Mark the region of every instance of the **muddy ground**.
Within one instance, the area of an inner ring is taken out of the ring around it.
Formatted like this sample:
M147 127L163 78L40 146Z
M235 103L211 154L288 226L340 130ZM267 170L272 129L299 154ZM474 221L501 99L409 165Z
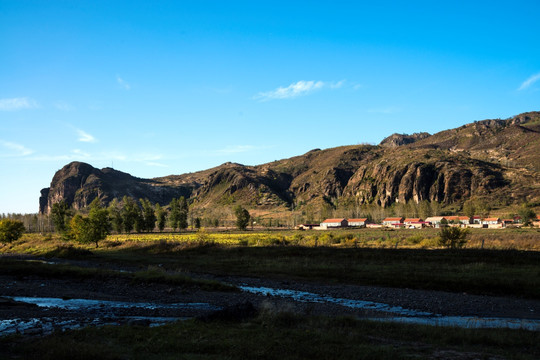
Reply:
M275 311L289 311L303 314L348 315L363 317L373 317L390 316L389 314L371 309L356 309L326 302L301 302L274 296L265 296L242 291L232 292L204 291L196 287L186 287L155 283L138 283L126 278L111 277L99 279L55 278L45 278L38 276L9 276L0 274L0 320L18 319L23 321L31 319L62 319L66 320L85 319L87 324L90 318L125 319L139 316L144 317L182 318L208 315L218 309L226 308L241 303L250 302L257 308L265 308ZM248 277L219 276L206 274L188 274L193 277L209 278L240 286L263 287L303 291L332 297L376 302L413 310L448 316L460 316L535 319L540 319L540 301L508 297L483 296L459 293L365 286L342 285ZM165 308L156 308L134 307L109 309L105 306L91 309L75 310L43 307L12 301L12 297L29 297L73 299L83 299L160 304L201 303L201 306ZM71 263L78 266L96 267L92 262L76 262L57 259L56 263ZM115 270L133 271L137 268L120 268L115 264Z

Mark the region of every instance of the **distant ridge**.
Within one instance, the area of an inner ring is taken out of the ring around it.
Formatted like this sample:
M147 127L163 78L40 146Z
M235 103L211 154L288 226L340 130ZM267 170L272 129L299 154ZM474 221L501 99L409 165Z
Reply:
M376 204L387 207L395 203L428 201L459 205L473 197L509 204L540 201L540 112L527 112L506 120L483 120L434 134L420 133L411 135L393 134L377 145L357 145L310 151L303 155L256 166L246 166L234 163L226 163L217 167L193 173L149 179L141 179L111 168L97 169L88 164L75 162L66 165L54 175L50 187L41 190L40 213L48 213L53 203L63 200L77 209L85 208L94 198L99 197L106 203L126 195L136 198L148 198L152 203L168 204L173 197L186 196L193 208L203 212L239 204L255 209L298 210L349 205Z

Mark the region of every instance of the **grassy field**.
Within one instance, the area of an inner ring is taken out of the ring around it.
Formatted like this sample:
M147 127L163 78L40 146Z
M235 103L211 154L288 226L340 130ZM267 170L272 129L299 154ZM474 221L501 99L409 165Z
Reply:
M14 337L0 338L0 354L2 358L51 359L253 359L399 359L424 358L455 359L538 359L540 355L540 333L520 330L488 329L464 329L420 326L355 320L351 318L334 318L302 316L269 308L261 310L256 318L239 322L233 322L189 320L154 328L122 326L118 327L87 328L82 330L59 333L40 339Z
M18 260L8 256L0 260L0 273L75 278L126 277L138 282L163 282L185 287L196 287L211 290L235 290L220 283L195 280L182 274L189 271L227 275L256 276L332 283L374 285L513 296L540 299L540 232L534 229L494 230L478 230L471 233L468 248L452 251L437 247L437 231L431 229L418 231L405 230L389 231L364 229L357 231L301 232L288 231L211 233L111 235L97 247L64 243L59 236L27 234L20 240L0 248L2 254L27 254L89 261L93 266L53 265ZM435 358L460 359L485 358L540 359L540 333L521 330L493 329L476 330L387 323L353 319L305 316L277 309L269 302L255 318L241 322L229 322L189 320L154 328L131 326L93 328L54 334L43 338L0 337L0 358L81 359L220 359L243 358L276 359L317 358L324 359L390 359ZM130 273L101 269L101 263L138 267L142 271Z
M489 230L477 230L470 235L470 246L464 249L451 251L433 246L426 248L425 243L436 243L437 231L430 229L419 231L406 230L390 231L365 229L356 231L308 232L271 232L215 233L110 235L97 249L90 246L68 246L56 237L42 237L35 235L26 235L20 240L1 249L3 253L26 253L51 257L82 258L100 262L113 262L139 266L144 269L159 264L162 268L172 272L181 273L188 271L248 276L260 276L337 283L386 286L498 295L508 295L540 299L540 252L529 250L536 248L540 242L540 232L535 229ZM484 239L484 250L473 244L480 243Z

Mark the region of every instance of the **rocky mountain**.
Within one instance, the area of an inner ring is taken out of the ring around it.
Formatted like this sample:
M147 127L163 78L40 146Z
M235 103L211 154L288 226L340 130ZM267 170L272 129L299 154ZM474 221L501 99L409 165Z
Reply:
M152 202L167 205L173 197L186 196L195 209L203 211L239 203L254 209L280 209L284 211L293 208L331 206L349 203L389 206L396 202L419 201L435 201L445 204L460 204L470 198L480 198L509 204L540 200L540 112L528 112L506 120L489 120L479 121L432 135L425 133L407 135L393 134L378 145L365 145L345 146L323 150L315 149L303 155L256 166L227 163L214 168L194 173L149 179L141 179L110 168L98 169L80 162L70 163L56 173L49 188L43 189L40 201L40 212L47 213L55 202L63 200L77 209L85 208L96 196L107 202L125 195L137 198L147 198Z
M388 137L382 140L379 145L385 147L398 147L398 146L410 144L419 140L426 138L430 136L430 134L426 132L420 133L415 133L411 135L405 134L399 134L395 133Z

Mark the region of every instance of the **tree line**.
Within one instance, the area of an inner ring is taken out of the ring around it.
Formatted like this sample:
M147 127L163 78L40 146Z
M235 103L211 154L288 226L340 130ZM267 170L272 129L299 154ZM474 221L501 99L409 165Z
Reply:
M74 240L84 243L95 243L97 248L99 242L113 231L117 233L150 232L157 228L161 233L167 225L174 231L185 230L188 226L189 207L186 199L182 196L178 198L173 198L167 207L163 207L158 203L154 205L147 199L136 200L125 195L120 202L116 197L106 208L102 206L99 198L94 199L90 205L87 216L81 213L73 214L73 210L63 201L53 204L51 211L51 218L57 232L61 233L66 240ZM250 213L240 205L233 209L237 217L236 226L240 229L245 229L249 223ZM197 229L201 227L201 220L198 216L192 220L192 226Z
M188 225L188 205L185 197L175 198L171 200L168 211L159 204L153 204L147 199L136 200L125 195L120 202L116 197L107 207L103 207L99 198L94 199L89 206L88 214L76 213L63 201L53 204L51 210L51 219L57 232L61 233L66 238L73 238L82 242L97 242L113 231L117 233L146 232L152 231L157 227L161 233L168 224L173 231L186 229ZM200 219L193 225L200 228Z

